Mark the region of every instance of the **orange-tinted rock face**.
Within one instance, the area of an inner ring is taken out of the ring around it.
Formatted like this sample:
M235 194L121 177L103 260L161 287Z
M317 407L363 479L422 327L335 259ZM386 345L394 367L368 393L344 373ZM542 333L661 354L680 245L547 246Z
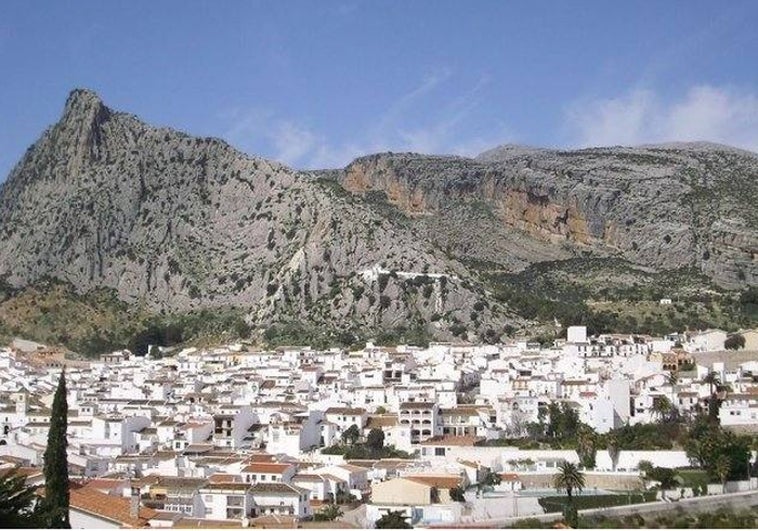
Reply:
M372 184L362 166L354 165L346 174L343 180L342 185L346 190L355 193L364 193L372 189Z
M590 232L585 215L573 204L566 205L558 203L546 196L538 195L528 191L513 189L503 189L488 179L483 184L481 195L489 200L502 221L508 225L545 241L558 242L569 240L576 243L588 245L599 241ZM353 193L364 194L370 191L382 191L386 194L388 201L410 216L416 216L440 207L445 198L428 196L422 188L408 183L382 161L372 161L351 165L343 179L343 187ZM464 191L447 189L444 197L461 198L467 195Z
M343 178L342 185L346 190L353 193L364 194L371 191L381 191L385 193L388 201L408 215L413 216L424 214L427 208L424 191L418 188L413 188L399 179L395 173L384 165L380 163L366 166L362 164L355 164L350 167Z
M564 205L553 202L545 196L537 196L521 190L509 190L498 200L497 207L502 220L507 224L539 238L557 242L567 240L582 244L592 244L596 239L590 233L585 216L573 205Z
M459 241L457 248L463 257L477 246L486 245L495 248L490 237L477 239L482 230L498 234L501 242L526 235L539 245L554 244L563 249L576 245L604 253L611 252L636 264L667 269L696 266L723 286L737 287L758 282L755 206L749 199L756 184L750 178L758 167L758 160L752 154L731 154L728 150L661 148L639 149L625 148L601 149L572 152L544 151L519 152L490 162L449 156L429 156L405 153L369 155L353 162L340 177L344 188L354 193L383 192L389 202L409 216L432 215L442 220L434 230L460 223L456 235L466 231L466 221L483 214L486 218L467 242ZM524 261L556 259L552 253L523 255ZM715 162L724 172L703 171ZM456 209L471 207L472 218ZM717 203L708 200L712 193L721 198ZM507 246L498 249L499 254L510 252Z

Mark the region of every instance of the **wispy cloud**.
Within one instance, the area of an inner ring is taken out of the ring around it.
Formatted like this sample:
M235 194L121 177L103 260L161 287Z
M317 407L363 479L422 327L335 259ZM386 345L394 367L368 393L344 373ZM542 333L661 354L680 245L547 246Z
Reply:
M450 102L441 114L441 118L425 127L415 128L409 130L399 129L398 134L410 151L432 153L445 151L463 155L477 154L470 151L471 147L480 145L484 140L480 137L462 140L456 138L458 131L458 127L480 104L479 94L489 81L488 77L482 76L472 88ZM496 144L503 141L503 127L501 127L499 139L495 140ZM493 147L492 143L487 147Z
M455 96L437 109L432 120L421 126L409 122L409 112L434 97L438 101L439 95L435 94L453 75L450 69L441 69L427 76L392 103L374 124L368 126L354 140L344 143L333 142L314 127L288 118L279 117L274 113L257 110L227 113L226 119L231 124L224 137L244 148L266 146L268 151L265 155L298 168L342 167L358 156L381 151L411 151L425 153L445 153L471 156L511 138L511 133L503 123L485 135L467 135L462 132L462 125L481 103L481 93L490 80L484 75L470 88Z
M577 102L570 107L566 114L566 123L572 143L581 146L617 145L633 145L669 141L712 141L731 145L758 152L758 97L756 93L733 88L708 85L698 85L690 88L680 99L673 101L664 101L653 90L635 89L618 97Z
M443 68L429 75L417 86L413 88L395 101L383 114L380 118L376 127L372 128L371 134L375 137L383 138L392 132L392 128L396 127L399 120L402 120L406 111L413 105L432 92L451 77L452 71L447 68Z

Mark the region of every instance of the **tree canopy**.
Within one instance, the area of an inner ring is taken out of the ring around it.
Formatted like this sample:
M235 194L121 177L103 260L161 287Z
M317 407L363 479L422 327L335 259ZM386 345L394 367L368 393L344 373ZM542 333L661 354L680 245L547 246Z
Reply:
M372 454L376 455L380 454L384 446L385 435L383 430L379 428L372 428L366 438L366 444Z
M352 445L356 443L360 437L360 430L356 424L353 424L342 433L341 437L343 441Z
M0 477L0 528L36 528L43 527L44 523L40 517L37 506L38 498L35 493L36 486L25 486L25 477L14 473L16 471L5 471Z
M410 529L413 527L406 520L406 518L401 511L390 511L378 519L375 525L375 528L380 529Z

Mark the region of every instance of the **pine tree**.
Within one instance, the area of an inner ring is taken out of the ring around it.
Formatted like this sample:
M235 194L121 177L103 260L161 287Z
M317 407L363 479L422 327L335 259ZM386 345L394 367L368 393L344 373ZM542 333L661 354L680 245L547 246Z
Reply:
M59 528L70 529L69 514L69 485L67 455L67 415L68 409L66 393L65 368L61 373L53 401L50 428L44 458L45 496L42 508L47 528Z

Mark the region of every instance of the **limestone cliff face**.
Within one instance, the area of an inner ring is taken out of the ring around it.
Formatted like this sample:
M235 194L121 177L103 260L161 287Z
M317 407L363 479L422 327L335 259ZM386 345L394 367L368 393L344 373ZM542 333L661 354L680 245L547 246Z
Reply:
M478 205L487 209L489 220L462 239L475 242L499 231L504 239L516 240L515 232L522 236L520 244L505 246L499 256L486 258L515 269L525 264L557 258L560 253L585 252L619 256L636 264L668 269L694 265L723 286L735 288L758 284L758 203L758 154L710 144L676 144L638 148L603 148L574 151L554 151L506 147L488 152L475 159L399 154L380 154L359 159L346 168L340 179L346 190L360 195L372 190L385 192L388 201L411 217L425 216L424 225L438 226L451 216L451 205ZM523 237L552 245L554 252L531 253ZM515 252L521 260L509 260Z
M473 306L484 295L462 265L410 231L380 216L328 182L315 181L277 163L242 154L218 139L196 138L168 129L151 127L132 116L108 109L95 93L78 89L68 97L61 120L43 134L22 158L0 190L0 277L20 288L47 276L62 279L83 293L94 288L113 288L123 301L142 304L155 311L173 312L230 305L246 309L252 322L262 324L280 320L302 320L316 325L373 330L400 325L426 327L441 339L452 337L447 330L454 321L469 324L472 334L518 320L502 305L489 304L472 319ZM446 273L459 278L440 292L422 294L394 278L366 283L360 273L380 263L388 270Z
M66 281L80 292L109 287L123 300L159 313L228 306L244 309L251 323L302 322L320 327L375 332L396 328L423 328L437 338L498 339L508 326L522 327L527 323L495 297L482 271L520 271L533 264L586 255L617 258L658 270L695 266L724 287L739 288L758 283L758 155L722 146L694 144L558 151L503 147L472 158L382 153L357 159L345 169L301 173L277 163L243 154L218 139L192 137L174 130L149 126L135 117L108 108L95 93L77 89L68 98L61 118L31 146L0 189L0 281L22 288L49 276ZM445 282L422 276L409 279L396 272L445 274ZM376 266L390 273L376 278L362 274Z

